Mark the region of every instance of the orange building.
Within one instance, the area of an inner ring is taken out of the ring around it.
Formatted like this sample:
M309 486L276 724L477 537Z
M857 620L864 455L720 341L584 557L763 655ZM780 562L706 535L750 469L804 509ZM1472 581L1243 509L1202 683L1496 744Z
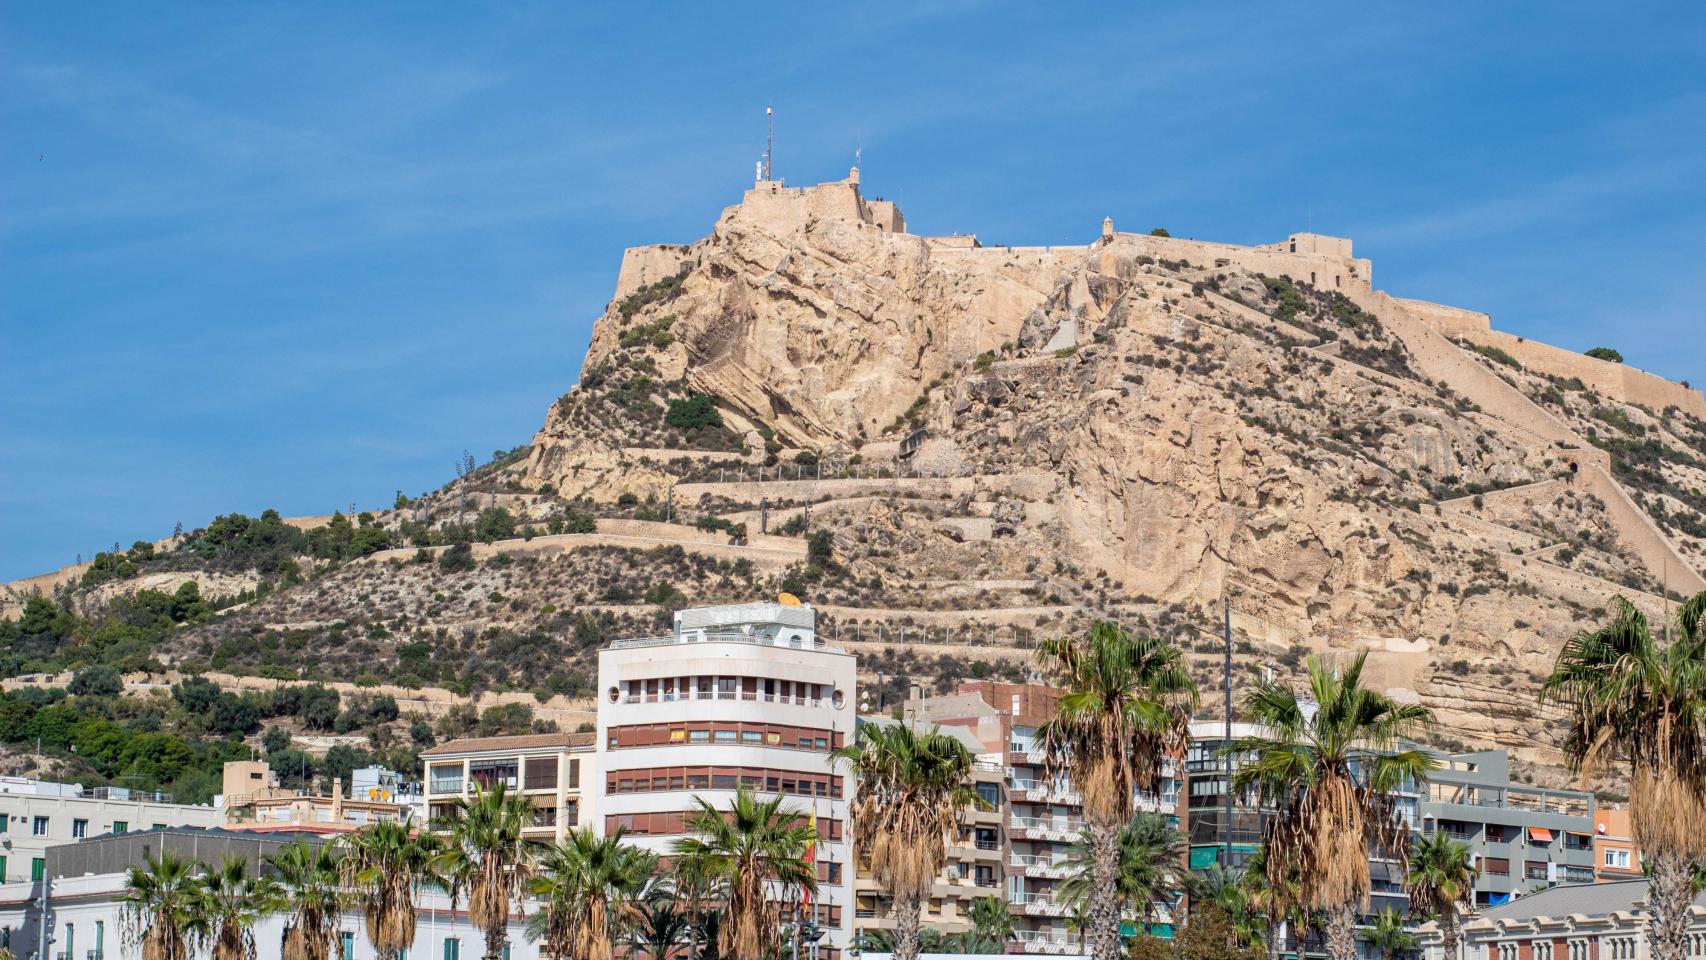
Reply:
M1595 812L1595 831L1593 840L1596 881L1601 883L1642 877L1642 867L1640 854L1633 841L1628 809L1598 808Z

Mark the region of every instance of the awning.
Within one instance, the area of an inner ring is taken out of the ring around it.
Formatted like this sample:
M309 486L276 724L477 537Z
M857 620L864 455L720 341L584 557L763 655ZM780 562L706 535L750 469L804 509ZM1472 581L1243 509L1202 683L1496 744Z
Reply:
M1554 838L1550 830L1545 828L1530 827L1528 830L1530 840L1538 842L1551 842Z

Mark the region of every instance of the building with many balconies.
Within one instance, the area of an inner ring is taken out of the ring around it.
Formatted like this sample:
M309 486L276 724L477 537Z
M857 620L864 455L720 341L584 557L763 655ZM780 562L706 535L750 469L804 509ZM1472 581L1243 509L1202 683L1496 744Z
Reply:
M1005 793L1000 825L1005 881L1002 887L1016 921L1016 938L1025 953L1078 954L1083 952L1078 933L1067 926L1075 911L1062 893L1062 885L1072 872L1068 864L1071 846L1083 836L1082 798L1064 779L1049 779L1036 737L1039 727L1053 716L1062 691L1039 683L964 682L955 694L908 700L902 713L910 721L972 731L983 747L979 758L1001 765ZM1178 826L1181 771L1169 761L1160 790L1135 797L1138 810L1159 813ZM1172 919L1170 904L1152 904L1146 918L1153 932L1170 936Z
M947 861L921 908L921 922L925 927L952 935L971 931L970 912L973 901L993 895L1005 901L1005 868L1004 817L1005 775L996 753L988 751L967 727L945 726L940 731L959 740L974 757L973 786L983 805L963 812L957 831L946 844ZM862 868L855 877L855 931L894 930L893 897ZM862 716L859 723L891 724L899 722L890 717Z
M1478 906L1499 905L1512 897L1562 884L1589 883L1595 881L1595 801L1591 793L1518 784L1511 781L1508 757L1503 749L1454 754L1439 754L1440 766L1431 774L1419 805L1419 825L1425 833L1443 832L1470 845L1479 870L1474 892Z
M853 655L822 643L816 635L814 610L786 596L780 601L679 610L668 636L615 641L600 651L598 665L597 777L594 789L597 826L607 835L620 828L631 841L668 857L700 798L722 810L741 788L787 798L790 807L816 822L819 891L813 902L813 918L828 933L820 948L836 955L850 944L853 915L853 872L848 827L848 776L834 764L830 752L850 741L855 731L856 665Z
M421 751L425 769L425 802L430 820L448 815L455 799L471 795L476 785L488 789L498 784L528 796L534 807L531 824L524 830L524 836L543 841L563 840L568 830L597 823L587 802L592 795L596 753L593 733L549 733L458 739Z

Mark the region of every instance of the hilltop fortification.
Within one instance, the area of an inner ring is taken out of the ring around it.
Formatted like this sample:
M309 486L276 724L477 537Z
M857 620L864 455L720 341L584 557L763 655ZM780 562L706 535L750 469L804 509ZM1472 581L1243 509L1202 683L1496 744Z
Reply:
M578 387L556 403L534 441L521 481L530 488L599 505L633 498L726 517L774 520L790 507L832 532L841 582L819 588L867 607L877 592L921 622L932 605L939 623L1036 626L1096 612L1139 617L1202 610L1230 592L1244 633L1279 656L1295 649L1369 649L1391 690L1433 702L1468 736L1524 747L1539 730L1496 718L1533 714L1525 699L1561 643L1621 591L1657 609L1662 597L1701 590L1706 401L1699 392L1637 370L1498 333L1482 313L1383 294L1348 239L1305 232L1253 247L1119 231L1107 220L1079 246L985 246L974 236L911 235L894 205L864 198L856 171L848 179L799 189L760 181L697 242L626 250L611 306L597 326ZM682 427L688 407L714 410L715 422Z

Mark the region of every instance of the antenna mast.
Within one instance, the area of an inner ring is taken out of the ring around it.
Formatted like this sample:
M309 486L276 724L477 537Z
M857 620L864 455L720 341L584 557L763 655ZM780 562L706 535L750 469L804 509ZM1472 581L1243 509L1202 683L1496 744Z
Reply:
M763 179L767 181L772 180L773 135L774 131L773 116L773 107L767 105L766 109L767 123L767 144L764 162Z

